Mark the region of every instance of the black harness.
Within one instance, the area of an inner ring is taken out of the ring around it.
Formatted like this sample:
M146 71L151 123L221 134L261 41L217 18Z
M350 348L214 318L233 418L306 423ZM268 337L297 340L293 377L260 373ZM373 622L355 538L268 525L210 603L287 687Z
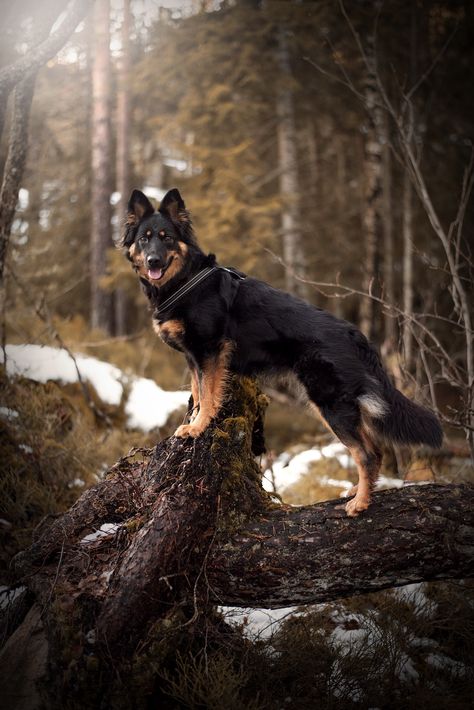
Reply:
M236 270L232 268L215 265L214 266L205 268L200 271L155 309L154 315L158 316L177 304L181 299L192 291L196 287L209 277L213 273L219 270L229 273L234 279L245 280L246 276L240 273Z

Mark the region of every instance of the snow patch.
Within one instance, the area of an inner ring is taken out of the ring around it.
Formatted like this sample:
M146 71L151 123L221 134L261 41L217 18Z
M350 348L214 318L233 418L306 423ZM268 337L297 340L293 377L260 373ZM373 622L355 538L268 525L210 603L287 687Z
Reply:
M26 586L20 586L12 588L5 586L0 586L0 610L2 611L6 610L11 603L26 590Z
M218 608L224 615L227 622L237 626L242 626L242 631L245 636L253 640L260 639L260 640L269 639L278 629L281 623L291 615L297 613L298 607L293 606L273 610L261 608L250 608L244 609L233 607L226 607L222 606Z
M431 653L425 658L426 662L434 668L450 672L455 675L460 676L467 675L468 671L467 667L461 662L451 658L442 653Z
M282 454L274 461L271 473L268 469L264 474L263 485L266 490L273 491L273 484L279 494L287 487L292 485L303 475L309 471L312 463L325 459L336 458L343 468L349 468L353 463L351 458L348 454L345 446L337 441L326 446L319 448L315 447L301 452L292 457L286 451ZM342 481L326 478L327 485L336 485L343 488L350 488L353 484L348 481Z
M172 412L181 407L186 406L189 399L189 392L183 391L164 391L152 379L138 378L133 381L125 409L127 416L127 425L131 428L138 428L145 432L164 425Z
M393 589L393 593L400 599L412 605L417 613L423 616L431 616L436 609L436 603L427 597L425 593L425 587L424 583L412 583Z
M16 375L21 375L36 381L44 383L50 380L59 381L65 384L77 382L78 376L74 361L66 350L45 346L28 344L30 345L6 345L7 361L7 374L11 376ZM102 401L115 406L119 405L123 394L122 373L117 367L91 357L79 355L74 355L81 377L89 382L94 387ZM0 362L3 362L3 352L0 350Z
M75 364L73 359L66 350L46 346L30 345L6 345L8 376L21 375L33 380L44 383L51 379L65 384L78 382L78 368L81 378L92 385L103 402L115 406L120 405L125 392L124 385L129 385L130 391L125 407L128 428L137 428L145 432L164 425L172 412L186 405L191 394L186 391L164 391L152 379L129 376L113 365L95 358L74 353ZM18 417L18 412L6 407L0 407L0 417L12 420ZM3 362L3 351L0 351L0 362Z
M16 419L20 416L19 415L18 411L5 407L1 406L3 407L0 407L0 417L5 420L10 421Z
M99 529L81 539L80 544L88 544L93 542L101 538L113 536L121 525L114 523L103 523Z

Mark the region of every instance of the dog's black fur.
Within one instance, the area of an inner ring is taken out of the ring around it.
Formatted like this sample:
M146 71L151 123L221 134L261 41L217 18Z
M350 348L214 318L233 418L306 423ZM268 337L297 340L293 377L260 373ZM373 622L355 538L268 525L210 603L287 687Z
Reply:
M305 389L308 397L332 431L351 451L359 470L359 491L347 507L348 515L356 515L367 507L371 490L381 464L381 445L384 440L403 444L422 443L435 447L441 446L442 432L438 419L429 411L411 401L394 388L383 368L378 354L356 327L250 276L241 281L226 271L218 270L168 311L158 313L161 304L200 270L215 263L215 256L204 254L197 244L189 216L179 192L175 189L167 192L157 213L143 193L135 189L130 199L127 229L122 243L140 276L145 292L155 310L154 327L168 343L185 354L193 376L193 396L200 401L200 410L193 422L177 429L177 436L199 436L218 410L224 392L226 372L250 375L293 372Z

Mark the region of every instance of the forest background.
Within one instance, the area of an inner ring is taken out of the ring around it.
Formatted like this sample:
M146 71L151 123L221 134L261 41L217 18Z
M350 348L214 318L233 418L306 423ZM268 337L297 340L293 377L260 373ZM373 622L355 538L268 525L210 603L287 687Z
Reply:
M472 137L473 8L469 2L253 2L100 2L83 19L64 48L37 73L29 125L9 110L0 150L4 176L2 206L5 215L14 198L7 182L9 142L19 141L13 126L24 123L23 145L28 140L26 164L20 180L16 213L2 222L2 245L9 239L5 272L4 342L49 342L56 331L66 344L153 378L166 388L181 386L188 380L182 361L154 338L143 298L128 264L114 247L121 234L129 191L137 185L158 201L167 188L178 185L191 211L202 248L217 253L219 260L293 292L353 322L378 344L399 386L438 409L454 435L472 442L473 425L472 282L471 233ZM38 7L27 1L5 9L0 52L3 67L32 51L58 22L64 3L50 1Z
M149 378L167 390L188 389L189 375L182 357L160 342L151 329L148 307L130 265L116 247L125 221L128 196L135 186L143 190L157 205L168 188L178 186L191 212L201 248L216 253L220 262L267 281L357 324L377 345L398 388L438 411L447 437L439 458L405 453L385 459L385 473L455 482L473 480L474 410L472 206L474 110L474 7L469 0L358 1L186 0L21 1L3 4L0 31L0 313L3 361L9 361L8 346L24 344L54 345L114 364L127 374ZM189 707L198 702L183 678L205 678L206 689L225 681L240 700L214 707L248 707L248 699L267 692L268 708L277 696L292 695L295 707L311 707L324 696L328 707L373 706L408 698L406 707L468 707L472 691L472 588L462 585L434 585L412 602L382 593L302 616L300 627L295 617L271 643L282 652L276 661L264 653L236 678L226 659L204 669L194 661L179 660L169 694ZM34 528L44 517L65 510L131 446L149 446L173 430L183 413L148 434L126 425L124 402L110 407L85 381L63 387L7 377L0 369L2 468L0 482L1 583L12 583L11 557L30 543ZM328 442L322 428L304 410L284 381L266 387L273 400L267 419L268 467L274 455ZM335 459L319 461L284 497L299 505L338 496L334 483L355 476ZM364 631L364 648L338 646L330 636Z

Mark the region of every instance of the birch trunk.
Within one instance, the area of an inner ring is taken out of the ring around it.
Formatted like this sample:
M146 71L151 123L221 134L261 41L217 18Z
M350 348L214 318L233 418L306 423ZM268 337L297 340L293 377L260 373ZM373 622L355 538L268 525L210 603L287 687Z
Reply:
M280 27L278 31L278 39L277 60L280 76L280 84L277 95L277 103L276 108L278 119L278 158L280 170L280 193L283 200L283 210L281 221L284 262L287 268L285 272L286 288L289 292L307 298L309 288L296 277L305 277L305 257L303 248L300 218L299 194L297 156L297 141L293 99L291 87L292 78L287 37L284 28Z
M128 196L131 190L130 179L130 157L129 153L130 137L130 102L128 85L130 69L130 39L131 23L130 0L123 0L123 19L121 33L122 50L119 65L117 101L116 189L120 196L116 209L117 225L116 241L119 239L126 212ZM118 288L115 293L115 331L117 335L124 335L126 331L126 319L127 303L126 294L123 289Z
M111 295L100 286L100 278L106 274L107 258L107 250L113 246L111 230L111 209L110 205L111 181L110 86L111 79L109 45L110 39L109 26L110 0L97 0L94 12L92 59L92 131L91 230L90 268L91 290L91 326L111 334Z

